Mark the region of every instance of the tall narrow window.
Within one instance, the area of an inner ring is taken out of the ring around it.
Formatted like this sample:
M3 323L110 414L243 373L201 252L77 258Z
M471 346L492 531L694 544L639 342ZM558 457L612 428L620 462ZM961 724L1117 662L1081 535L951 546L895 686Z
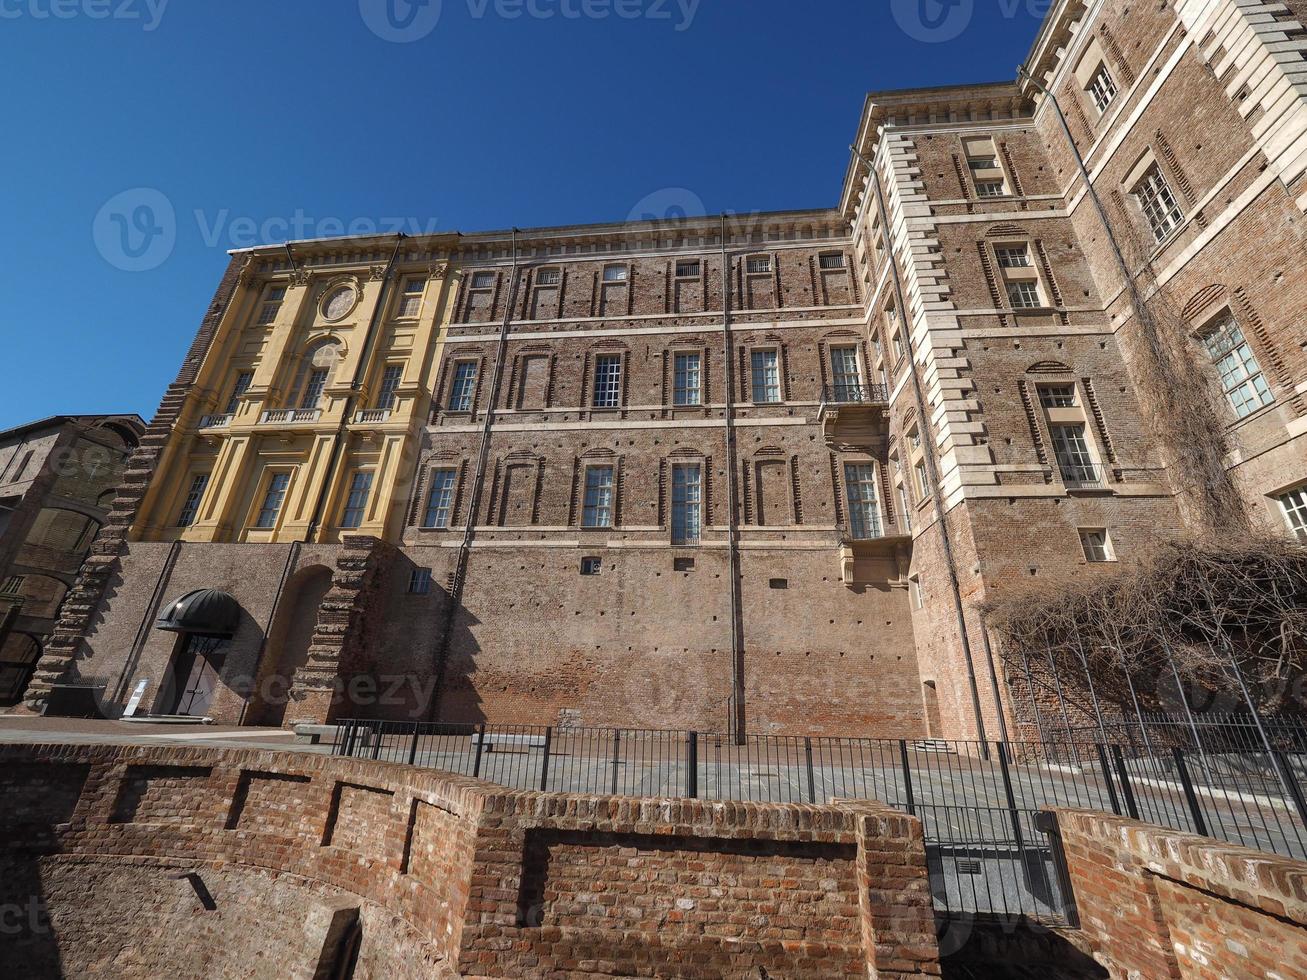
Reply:
M286 495L290 480L290 473L275 473L270 477L256 522L256 529L272 529L275 525Z
M1050 427L1055 454L1064 483L1071 486L1097 485L1099 481L1099 474L1085 434L1085 426L1082 422L1073 424L1055 424Z
M757 403L776 403L781 401L781 394L778 351L774 349L767 350L754 350L751 355L752 375L752 402Z
M702 396L701 355L697 353L676 353L674 357L674 380L673 403L677 406L700 406Z
M880 538L882 534L874 466L868 463L845 465L845 478L850 520L850 533L855 540L866 540Z
M423 526L429 528L449 528L452 518L456 473L454 469L441 469L433 472L431 486L428 492Z
M582 522L583 527L611 527L613 522L613 466L593 466L586 469L585 476L585 489Z
M916 492L918 500L923 500L931 494L927 467L924 459L916 461L913 467L913 472Z
M702 499L701 468L699 464L674 464L672 487L672 540L678 544L693 544L699 541L701 529L701 503Z
M373 473L369 471L358 471L353 476L341 521L341 528L352 529L360 527L363 521L373 479Z
M1271 403L1274 399L1256 358L1236 321L1227 315L1204 334L1202 340L1208 354L1217 370L1222 388L1237 417L1242 418Z
M622 356L617 354L606 354L595 357L593 406L601 408L614 408L620 406L621 384L621 372Z
M309 410L318 408L327 383L329 373L327 369L315 369L310 372L304 388L300 409Z
M449 401L449 410L457 412L471 412L477 377L477 361L459 361L455 367L455 374L451 389Z
M383 410L390 410L394 407L395 391L401 381L403 369L403 365L387 365L384 371L378 393L377 408Z
M1106 65L1101 64L1089 82L1088 91L1094 103L1100 114L1105 112L1117 95L1117 87Z
M835 402L858 402L864 400L857 349L855 346L831 347L832 376L834 387L833 396Z
M233 387L231 395L225 407L225 415L235 415L238 409L240 399L252 384L253 372L243 371L238 374Z
M1278 496L1277 498L1289 529L1299 541L1307 543L1307 486L1301 486Z
M410 277L404 281L403 290L397 315L402 318L410 318L417 317L420 312L425 286L425 281L420 277Z
M257 320L258 325L269 325L275 321L286 294L286 288L282 286L270 286L264 295Z
M1114 561L1114 556L1110 538L1106 528L1084 528L1079 531L1083 552L1087 561L1093 563L1100 563Z
M1168 238L1184 219L1184 214L1158 165L1154 164L1133 191L1151 227L1157 242L1161 242Z
M194 522L198 514L198 510L210 479L210 473L195 474L189 487L177 520L177 527L182 528L190 527Z
M911 504L906 485L901 476L896 486L900 510L899 521L903 533L910 533L912 529L911 516Z
M421 595L429 594L431 590L432 578L432 569L427 567L416 567L411 570L407 592L410 594Z

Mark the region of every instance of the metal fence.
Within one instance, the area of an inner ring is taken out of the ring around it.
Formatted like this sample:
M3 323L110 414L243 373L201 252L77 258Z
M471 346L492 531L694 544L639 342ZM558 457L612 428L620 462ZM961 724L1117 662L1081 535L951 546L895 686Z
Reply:
M1097 809L1293 857L1307 858L1307 809L1301 788L1307 778L1307 741L1260 751L1241 742L1202 741L1196 746L1080 741L1048 742L930 741L757 735L743 737L692 732L488 725L469 726L354 720L338 725L333 750L336 754L430 767L483 779L511 788L595 794L817 804L840 798L877 800L917 816L923 823L936 909L944 914L996 914L1062 921L1070 898L1055 871L1053 847L1035 819L1040 810L1056 806Z

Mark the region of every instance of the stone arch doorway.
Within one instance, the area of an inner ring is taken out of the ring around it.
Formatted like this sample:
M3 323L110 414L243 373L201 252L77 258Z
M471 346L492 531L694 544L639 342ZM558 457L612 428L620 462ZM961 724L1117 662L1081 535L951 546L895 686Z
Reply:
M286 720L290 693L297 672L304 666L316 627L321 603L332 585L332 570L322 565L312 565L297 571L287 583L275 619L268 632L267 643L255 690L252 694L248 722L252 725L280 726Z

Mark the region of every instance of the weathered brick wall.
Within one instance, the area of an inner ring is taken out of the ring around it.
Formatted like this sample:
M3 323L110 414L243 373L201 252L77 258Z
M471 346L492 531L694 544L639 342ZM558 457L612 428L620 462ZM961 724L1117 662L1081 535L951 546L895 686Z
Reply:
M1113 977L1183 978L1290 977L1307 976L1307 863L1091 811L1057 810L1056 814L1084 938Z
M0 787L7 801L0 813L0 907L33 911L31 920L0 947L0 974L17 977L106 973L118 976L308 977L332 960L346 921L362 925L358 976L597 977L676 974L685 977L898 977L939 975L921 824L908 816L868 802L817 807L516 793L433 771L314 755L172 747L10 746L0 748Z

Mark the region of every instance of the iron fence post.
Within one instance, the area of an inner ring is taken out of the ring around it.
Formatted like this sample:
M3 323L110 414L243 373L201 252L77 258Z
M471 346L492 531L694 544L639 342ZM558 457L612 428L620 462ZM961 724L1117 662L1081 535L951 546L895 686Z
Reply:
M473 774L473 778L479 778L480 774L486 731L486 724L483 723L477 726L476 735L476 741Z
M617 795L618 789L618 769L620 758L621 729L614 729L611 783L611 791L612 795Z
M1173 755L1178 775L1180 779L1195 827L1195 832L1201 836L1209 836L1206 823L1199 804L1195 789L1184 761L1183 752L1179 747L1174 747Z
M1015 842L1019 855L1024 855L1024 847L1023 836L1020 824L1020 815L1018 810L1009 766L1007 746L1005 742L996 742L1000 766Z
M693 799L698 797L698 731L688 731L686 735L686 761L685 792L687 797Z
M1100 761L1100 765L1113 813L1118 816L1122 813L1116 790L1112 772L1104 746L1100 743L1095 746Z
M1290 794L1300 819L1305 827L1307 827L1307 801L1289 763L1287 755L1281 750L1276 749L1274 753L1274 761L1278 766L1283 776L1283 781Z
M546 791L552 741L552 726L548 726L545 730L544 742L539 787L540 791Z
M1112 752L1125 800L1127 815L1132 819L1139 820L1139 813L1129 779L1129 775L1124 757L1119 745L1112 745Z
M384 723L380 722L375 722L370 726L370 730L372 738L372 750L371 759L375 760L379 759L383 739L382 736Z
M338 741L333 748L333 754L337 754L348 757L352 754L352 743L354 731L354 720L349 720L343 724L343 730L338 725Z
M916 817L912 778L906 740L900 738L899 745L902 773L904 782L905 798L905 804L908 814Z
M815 778L813 760L812 742L810 737L805 737L804 742L806 761L807 780L808 790L808 798L810 803L815 803L816 799Z
M416 758L419 746L420 738L420 727L414 722L414 730L409 754L408 763L411 766L416 764Z

